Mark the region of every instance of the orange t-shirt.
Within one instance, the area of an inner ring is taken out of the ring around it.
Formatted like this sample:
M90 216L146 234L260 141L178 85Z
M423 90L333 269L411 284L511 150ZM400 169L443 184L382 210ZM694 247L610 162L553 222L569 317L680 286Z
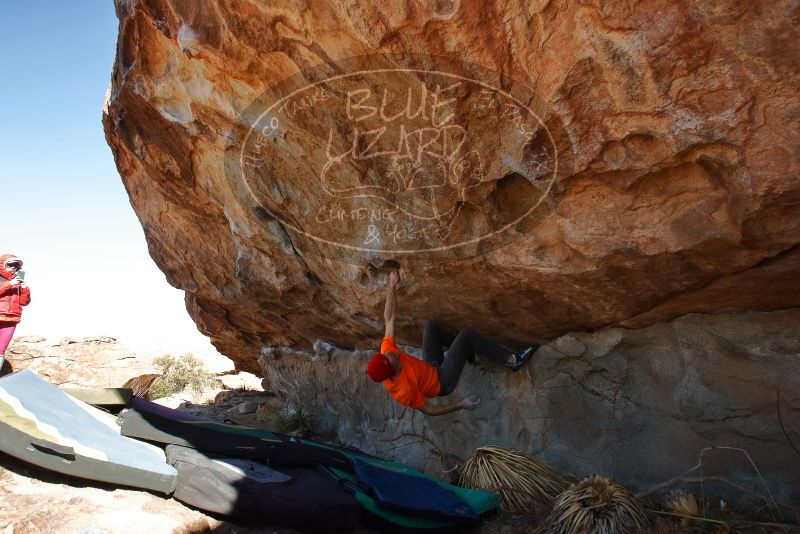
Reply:
M426 398L436 397L441 392L436 368L419 359L400 351L392 337L384 337L382 342L380 351L385 354L394 350L399 353L399 361L402 367L401 371L392 378L385 380L383 384L391 396L401 404L417 409L422 408L426 402Z

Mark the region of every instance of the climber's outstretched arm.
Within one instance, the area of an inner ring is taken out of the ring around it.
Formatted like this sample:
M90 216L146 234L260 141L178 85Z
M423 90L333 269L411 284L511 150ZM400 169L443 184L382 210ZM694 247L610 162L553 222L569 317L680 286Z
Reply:
M418 410L429 416L435 416L442 415L463 409L475 410L479 405L481 399L473 394L457 403L445 405L432 405L427 403Z
M385 327L385 336L394 338L395 333L396 301L396 293L400 278L397 270L394 270L389 274L388 289L384 313Z

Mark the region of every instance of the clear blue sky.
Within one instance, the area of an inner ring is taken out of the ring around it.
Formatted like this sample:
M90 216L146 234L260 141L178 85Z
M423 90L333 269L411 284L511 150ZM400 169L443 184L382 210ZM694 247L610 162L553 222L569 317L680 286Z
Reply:
M25 311L18 335L70 336L113 335L141 350L206 351L214 350L188 317L183 304L183 293L171 287L149 256L141 227L132 209L104 137L101 121L102 107L114 59L118 24L112 1L5 1L0 2L0 186L2 217L0 253L13 253L23 258L34 301Z

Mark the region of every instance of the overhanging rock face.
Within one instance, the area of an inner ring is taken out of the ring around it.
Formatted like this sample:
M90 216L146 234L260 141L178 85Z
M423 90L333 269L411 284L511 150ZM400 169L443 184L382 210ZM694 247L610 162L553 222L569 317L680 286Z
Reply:
M302 9L291 1L197 3L165 0L117 1L120 30L116 62L103 121L109 143L155 260L173 285L186 291L188 309L202 331L243 369L257 370L257 356L264 345L306 346L319 337L350 347L377 342L385 277L366 266L393 258L404 267L399 338L417 344L420 321L430 315L516 343L611 325L645 326L692 312L784 309L800 305L800 183L797 13L781 2L604 2L593 5L557 2L406 1L369 3L313 2Z

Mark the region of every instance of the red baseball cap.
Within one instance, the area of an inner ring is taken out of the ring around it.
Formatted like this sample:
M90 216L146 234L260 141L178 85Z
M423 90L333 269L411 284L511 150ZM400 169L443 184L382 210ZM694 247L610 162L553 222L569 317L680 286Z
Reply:
M381 382L393 376L395 372L395 370L388 357L381 353L376 353L370 360L366 368L366 372L374 382Z

